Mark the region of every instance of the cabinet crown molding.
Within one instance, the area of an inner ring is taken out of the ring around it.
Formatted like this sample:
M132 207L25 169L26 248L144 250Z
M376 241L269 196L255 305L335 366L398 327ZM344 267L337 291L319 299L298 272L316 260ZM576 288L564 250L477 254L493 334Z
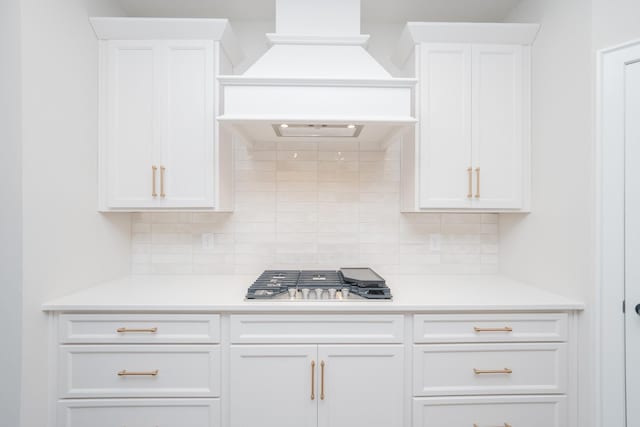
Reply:
M540 24L532 23L458 23L436 22L408 22L403 31L397 49L391 60L399 67L403 66L413 51L415 45L421 43L472 43L531 45L535 40L540 28Z
M232 29L228 19L171 18L142 18L120 17L90 17L89 19L96 35L99 40L206 40L219 41L232 64L237 65L245 58L236 36Z

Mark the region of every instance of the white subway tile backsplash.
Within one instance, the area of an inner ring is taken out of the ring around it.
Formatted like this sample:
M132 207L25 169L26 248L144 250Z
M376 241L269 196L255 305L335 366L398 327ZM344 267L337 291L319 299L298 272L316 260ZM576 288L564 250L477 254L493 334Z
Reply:
M257 274L266 268L338 268L342 266L368 265L383 274L488 274L497 272L499 257L498 214L400 213L400 152L397 144L382 152L351 142L311 142L284 141L280 143L256 143L249 147L238 144L235 149L235 209L233 213L181 212L136 213L132 215L132 273L137 274Z

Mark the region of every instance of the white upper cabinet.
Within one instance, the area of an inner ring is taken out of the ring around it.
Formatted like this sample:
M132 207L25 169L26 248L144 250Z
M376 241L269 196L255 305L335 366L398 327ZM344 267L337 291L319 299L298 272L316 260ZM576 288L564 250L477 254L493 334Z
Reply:
M403 142L403 211L459 211L472 210L502 212L521 212L530 210L530 46L538 30L538 24L445 24L409 23L405 31L395 62L403 64L405 71L418 77L418 95L416 99L419 123L415 131L406 136Z
M231 207L232 171L232 141L229 135L220 131L215 119L220 101L215 76L232 68L232 61L226 45L232 44L225 20L141 19L93 18L92 23L101 42L100 89L100 156L99 193L100 211L135 211L164 209L201 210L227 210Z

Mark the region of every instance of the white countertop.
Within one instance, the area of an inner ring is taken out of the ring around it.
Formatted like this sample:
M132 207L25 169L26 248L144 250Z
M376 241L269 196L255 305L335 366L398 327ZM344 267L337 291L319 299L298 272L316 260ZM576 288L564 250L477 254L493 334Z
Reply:
M501 276L397 276L385 277L393 295L393 300L296 301L278 300L245 301L244 297L248 286L254 281L255 276L239 275L190 276L130 276L107 282L43 304L43 310L72 312L85 311L174 311L259 312L408 312L476 311L563 311L583 309L583 304L521 283Z

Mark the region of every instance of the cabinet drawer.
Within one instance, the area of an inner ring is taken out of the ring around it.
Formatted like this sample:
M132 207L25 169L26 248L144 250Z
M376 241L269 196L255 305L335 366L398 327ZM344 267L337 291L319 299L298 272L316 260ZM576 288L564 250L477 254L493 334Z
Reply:
M281 344L300 343L320 344L327 343L401 343L403 339L403 333L404 319L402 315L232 315L230 323L231 342L236 344L245 343L277 343Z
M483 394L516 394L565 393L567 381L567 358L566 343L549 343L547 344L496 344L420 345L414 347L414 396L421 396Z
M567 340L567 327L568 317L566 313L539 314L487 314L465 315L415 315L414 320L414 342L418 343L477 342L561 342Z
M220 390L220 346L191 345L171 346L139 345L115 346L72 345L59 347L59 398L120 397L218 397Z
M414 399L413 406L413 427L502 427L506 426L521 427L567 427L567 421L566 396L506 396L492 397L438 398L430 398Z
M59 319L59 343L115 343L217 343L220 339L220 315L214 315L75 315L62 315Z
M85 400L62 400L57 403L57 427L103 427L124 426L128 427L141 426L187 427L220 427L220 403L218 399L151 399L137 400L125 399L94 400L89 399Z

